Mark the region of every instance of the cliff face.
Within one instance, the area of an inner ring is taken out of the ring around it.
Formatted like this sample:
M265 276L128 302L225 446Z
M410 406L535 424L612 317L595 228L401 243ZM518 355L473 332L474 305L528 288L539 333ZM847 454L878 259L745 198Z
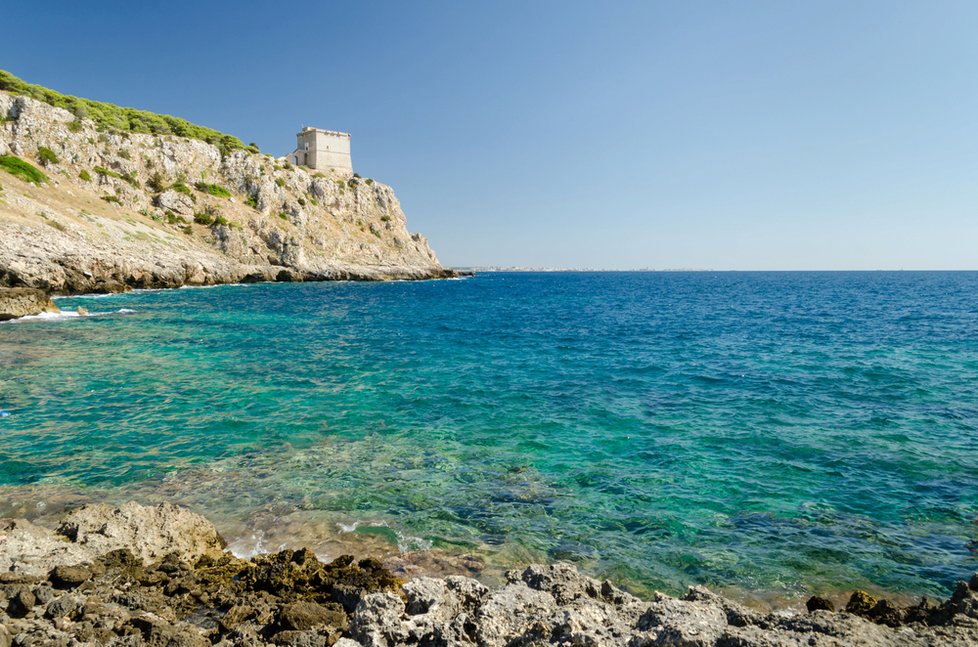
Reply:
M223 155L216 147L199 140L148 134L100 132L92 122L34 99L0 92L0 155L14 155L39 167L49 179L35 185L0 169L0 285L35 287L62 293L70 293L262 280L399 279L437 278L455 274L442 268L424 237L408 232L403 212L391 187L347 174L327 174L279 163L269 156L239 150Z

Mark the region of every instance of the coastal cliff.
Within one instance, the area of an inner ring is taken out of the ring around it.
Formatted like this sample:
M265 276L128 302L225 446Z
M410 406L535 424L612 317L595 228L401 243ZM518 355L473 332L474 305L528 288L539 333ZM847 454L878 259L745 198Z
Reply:
M310 550L285 550L244 561L224 551L225 543L212 523L187 509L164 503L151 507L128 503L116 509L102 504L85 505L66 514L54 530L20 519L0 519L0 645L117 645L246 646L283 645L358 647L433 646L509 647L535 645L739 647L822 645L923 646L978 644L978 576L959 584L952 597L940 604L925 602L904 609L856 591L843 612L834 612L828 600L809 599L808 610L755 611L700 587L692 587L682 599L659 594L645 602L607 581L599 582L562 563L510 571L505 585L494 590L467 576L419 577L406 582L374 560L344 556L324 564Z
M343 172L320 173L254 152L252 147L235 148L186 137L117 130L34 98L0 91L0 268L0 286L40 288L53 293L111 292L129 289L273 280L284 281L347 279L377 280L453 277L454 272L444 269L423 236L410 233L397 197L388 185Z

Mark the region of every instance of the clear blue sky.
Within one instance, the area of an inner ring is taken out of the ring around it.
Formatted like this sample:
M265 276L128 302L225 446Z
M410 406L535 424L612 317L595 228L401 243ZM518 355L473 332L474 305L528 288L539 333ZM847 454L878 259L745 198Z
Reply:
M418 2L7 3L3 10L0 66L25 79L72 94L181 116L258 143L267 153L285 154L301 124L351 131L354 165L360 173L394 185L413 229L427 235L445 264L744 269L978 268L978 2L491 2Z

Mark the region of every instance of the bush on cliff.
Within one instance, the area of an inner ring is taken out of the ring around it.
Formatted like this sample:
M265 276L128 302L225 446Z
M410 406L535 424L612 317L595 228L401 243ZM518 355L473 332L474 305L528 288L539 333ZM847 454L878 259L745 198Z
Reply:
M200 191L216 197L230 198L231 194L228 190L221 186L216 184L209 184L202 181L196 183L195 188Z
M0 89L13 94L27 96L51 105L69 110L80 119L91 119L99 128L117 131L179 136L201 140L216 146L224 155L238 149L256 153L260 152L254 144L246 146L241 140L231 135L191 123L179 118L66 95L35 84L30 84L7 72L0 69Z
M163 175L159 171L155 171L146 183L148 188L155 193L160 193L166 189L166 181Z
M51 164L59 164L59 159L53 150L44 146L39 146L38 151L38 159L42 165L47 166Z
M25 181L39 185L48 180L47 176L42 172L31 164L12 155L0 156L0 168L6 171L12 175Z

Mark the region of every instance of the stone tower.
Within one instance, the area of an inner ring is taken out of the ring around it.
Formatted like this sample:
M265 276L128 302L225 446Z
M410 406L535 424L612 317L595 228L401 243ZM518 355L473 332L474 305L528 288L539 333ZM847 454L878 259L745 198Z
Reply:
M319 129L311 127L304 127L297 135L297 148L289 157L291 162L319 170L335 170L352 172L352 166L350 150L350 133Z

